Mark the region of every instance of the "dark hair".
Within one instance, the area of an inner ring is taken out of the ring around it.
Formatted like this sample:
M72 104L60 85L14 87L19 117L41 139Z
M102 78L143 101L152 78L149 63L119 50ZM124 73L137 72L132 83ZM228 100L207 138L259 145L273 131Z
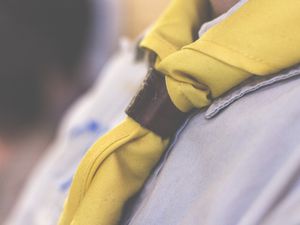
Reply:
M0 129L26 125L27 124L33 122L39 117L44 100L42 88L47 77L53 75L49 71L53 70L58 70L60 75L67 79L72 79L75 75L74 71L80 60L83 53L90 20L90 9L87 0L1 0L0 3L0 105Z

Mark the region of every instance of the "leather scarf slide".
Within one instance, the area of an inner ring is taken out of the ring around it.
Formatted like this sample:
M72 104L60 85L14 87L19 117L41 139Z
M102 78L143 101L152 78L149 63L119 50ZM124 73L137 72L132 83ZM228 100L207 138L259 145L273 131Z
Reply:
M300 0L250 0L232 15L206 32L201 38L197 39L197 32L202 24L210 19L207 14L209 6L207 0L174 0L169 7L142 42L141 46L156 54L155 70L151 71L142 89L127 111L128 117L118 126L99 139L91 148L81 162L74 178L59 224L64 225L114 225L118 223L121 216L123 207L127 200L140 190L155 165L168 145L170 137L180 125L190 110L207 106L214 99L253 75L260 76L268 75L292 66L300 62Z

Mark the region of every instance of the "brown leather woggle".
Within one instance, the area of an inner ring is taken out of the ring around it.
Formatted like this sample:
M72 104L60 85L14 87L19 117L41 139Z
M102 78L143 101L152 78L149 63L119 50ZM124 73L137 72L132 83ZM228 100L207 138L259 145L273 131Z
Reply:
M158 135L163 138L169 137L175 133L179 127L183 124L189 113L185 113L180 111L172 102L168 93L165 81L165 77L157 71L153 69L150 69L144 82L137 95L133 99L126 111L127 115L133 119L144 127L152 131Z

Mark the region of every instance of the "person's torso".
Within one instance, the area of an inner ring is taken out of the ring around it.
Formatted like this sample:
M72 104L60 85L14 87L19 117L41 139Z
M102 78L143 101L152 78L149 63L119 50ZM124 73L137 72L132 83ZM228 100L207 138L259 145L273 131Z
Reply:
M252 225L256 224L289 225L300 223L300 216L299 212L300 204L300 143L299 139L300 127L300 106L298 101L300 94L300 67L293 70L271 78L264 79L256 78L243 84L214 102L208 109L200 112L193 116L155 170L137 199L132 211L127 216L123 224L138 225L187 225L196 225L200 224L211 225Z

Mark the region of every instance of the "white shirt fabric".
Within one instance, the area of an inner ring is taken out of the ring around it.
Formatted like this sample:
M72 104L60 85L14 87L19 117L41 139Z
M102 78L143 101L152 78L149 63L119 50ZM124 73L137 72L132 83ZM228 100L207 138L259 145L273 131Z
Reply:
M300 94L300 67L297 67L296 77L253 90L252 94L241 95L243 86L220 99L212 108L218 108L220 103L227 106L213 116L209 115L212 110L204 110L194 115L176 140L174 145L148 181L134 206L131 214L123 224L138 225L155 225L159 224L168 225L275 225L291 225L300 224L300 143L299 139L300 125L300 106L298 101Z

